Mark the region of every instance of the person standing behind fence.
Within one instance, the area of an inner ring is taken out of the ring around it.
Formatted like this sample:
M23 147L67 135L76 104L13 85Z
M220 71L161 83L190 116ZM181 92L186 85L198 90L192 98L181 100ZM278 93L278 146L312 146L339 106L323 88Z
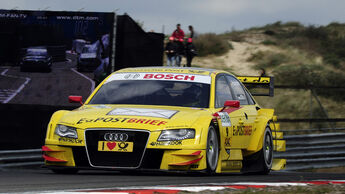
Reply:
M169 41L166 46L165 48L165 52L167 56L167 66L175 66L176 62L177 46L175 42L174 41L174 37L169 37Z
M192 25L189 25L188 28L190 32L189 37L190 38L194 39L197 38L198 34L194 31L194 29Z
M181 64L182 56L185 55L185 50L184 39L180 38L182 39L175 39L175 41L177 45L176 63L176 66L180 66Z
M197 52L195 47L192 41L192 38L188 38L187 41L185 48L185 54L187 63L186 64L187 67L191 67L192 62L193 58L197 55Z
M174 37L174 38L179 40L180 39L184 39L185 33L184 35L184 31L181 29L181 25L179 24L177 24L176 27L175 31L172 33L172 37Z

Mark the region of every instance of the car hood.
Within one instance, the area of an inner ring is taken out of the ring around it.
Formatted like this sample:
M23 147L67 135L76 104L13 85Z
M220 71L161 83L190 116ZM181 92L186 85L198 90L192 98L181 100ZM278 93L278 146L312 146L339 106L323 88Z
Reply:
M153 131L155 130L192 127L194 123L198 120L201 115L206 115L211 117L212 113L208 109L179 107L156 106L138 105L137 106L131 105L85 105L77 109L69 112L68 112L60 119L58 123L76 127L80 129L93 128L116 128L139 129L145 129Z

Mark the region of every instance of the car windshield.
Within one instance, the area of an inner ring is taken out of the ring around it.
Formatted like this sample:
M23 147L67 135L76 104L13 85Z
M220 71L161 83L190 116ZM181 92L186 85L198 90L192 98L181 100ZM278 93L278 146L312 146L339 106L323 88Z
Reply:
M85 46L84 48L83 46L82 53L96 53L96 51L94 47L90 46Z
M191 82L152 80L115 80L107 83L102 86L93 97L89 103L90 104L125 104L154 105L177 106L189 107L206 108L209 106L209 102L210 84Z
M29 56L46 56L47 54L47 50L45 49L27 49L26 55Z

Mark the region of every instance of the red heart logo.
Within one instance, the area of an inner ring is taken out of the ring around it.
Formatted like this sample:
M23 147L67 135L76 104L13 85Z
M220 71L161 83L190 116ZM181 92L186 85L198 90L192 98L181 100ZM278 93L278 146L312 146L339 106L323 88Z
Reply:
M116 142L108 142L107 145L107 147L111 150L115 148L116 144Z

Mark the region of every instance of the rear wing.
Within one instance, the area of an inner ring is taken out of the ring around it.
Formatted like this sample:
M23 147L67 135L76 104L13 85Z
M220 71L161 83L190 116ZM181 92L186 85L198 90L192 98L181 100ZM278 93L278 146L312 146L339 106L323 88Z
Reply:
M247 88L253 96L268 96L273 97L274 95L274 77L268 77L250 76L241 76L237 77Z

